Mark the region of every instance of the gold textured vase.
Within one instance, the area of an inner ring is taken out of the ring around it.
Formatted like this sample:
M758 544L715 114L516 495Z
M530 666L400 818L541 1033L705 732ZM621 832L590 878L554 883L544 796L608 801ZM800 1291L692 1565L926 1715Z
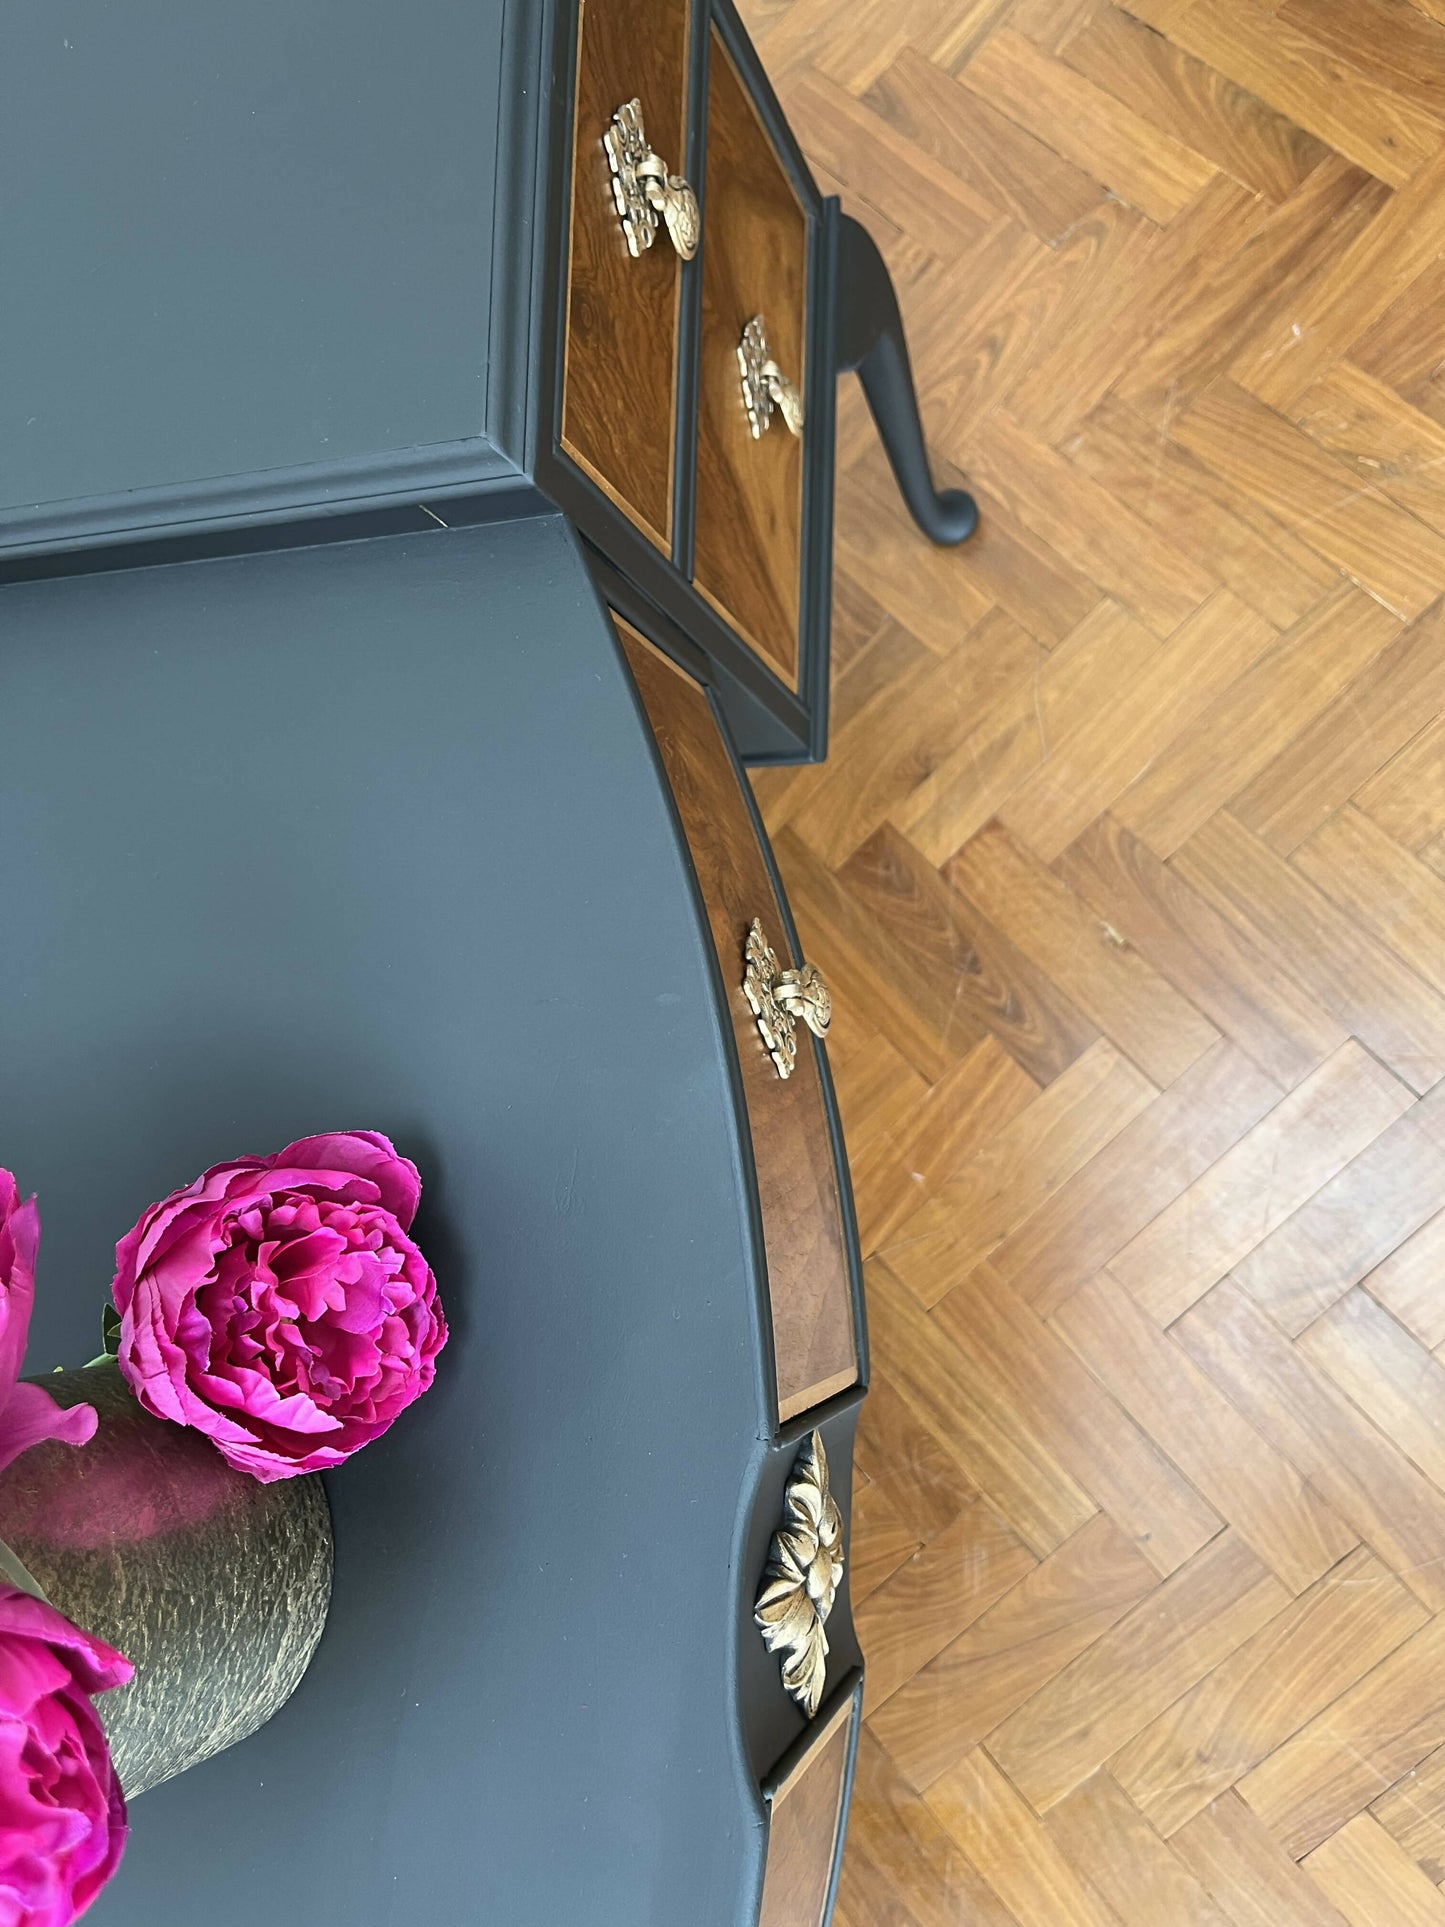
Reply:
M0 1477L0 1537L51 1601L69 1620L120 1649L135 1665L135 1679L96 1701L128 1800L244 1739L272 1717L298 1687L320 1640L331 1594L332 1544L328 1503L318 1474L263 1484L229 1466L204 1436L145 1413L111 1363L45 1377L43 1387L62 1407L87 1402L99 1413L98 1433L84 1448L46 1441L23 1454Z

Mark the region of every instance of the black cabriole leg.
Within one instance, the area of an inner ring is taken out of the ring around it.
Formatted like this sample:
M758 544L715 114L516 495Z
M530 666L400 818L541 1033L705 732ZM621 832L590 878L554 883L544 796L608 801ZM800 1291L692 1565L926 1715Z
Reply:
M839 372L856 369L901 493L916 523L935 544L950 546L963 542L977 527L978 509L972 496L958 489L936 490L932 479L902 321L889 271L871 235L855 220L843 214L839 222L837 341Z

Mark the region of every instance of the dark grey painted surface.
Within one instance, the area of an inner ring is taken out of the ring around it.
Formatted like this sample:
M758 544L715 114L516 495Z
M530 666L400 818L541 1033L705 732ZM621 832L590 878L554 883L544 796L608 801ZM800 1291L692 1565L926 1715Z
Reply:
M91 1915L98 1927L247 1927L280 1911L318 1922L696 1927L749 1922L758 1900L762 1817L735 1710L740 1622L762 1536L749 1497L784 1455L763 1453L752 1230L710 958L635 708L570 536L553 520L10 587L0 592L0 1155L41 1198L46 1228L29 1370L90 1356L114 1240L150 1200L215 1160L337 1125L385 1128L420 1163L427 1186L417 1230L436 1267L455 1330L432 1394L331 1482L338 1552L333 1616L313 1670L290 1706L252 1741L137 1801L128 1863Z
M175 0L6 0L0 84L0 256L4 260L4 354L0 364L0 509L314 464L339 465L484 433L504 0L345 0L345 5L252 0L243 6L177 5Z

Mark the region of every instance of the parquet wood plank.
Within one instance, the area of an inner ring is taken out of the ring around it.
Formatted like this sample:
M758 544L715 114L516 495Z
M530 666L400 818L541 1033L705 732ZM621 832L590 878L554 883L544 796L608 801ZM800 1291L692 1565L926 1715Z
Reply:
M894 595L894 612L914 635L938 654L945 654L986 616L993 605L990 597L973 586L965 570L944 571L937 551L915 556L913 528L891 502L870 503L846 489L838 502L836 525L837 550L845 566L863 575L897 577L900 586Z
M816 914L828 933L818 957L832 960L839 976L896 1006L893 1014L876 1013L880 1024L923 1073L935 1081L989 1032L1041 1083L1062 1072L1092 1045L1100 1031L1078 1004L976 907L961 899L903 836L886 823L835 874L802 853L807 848L787 831L778 846L788 853L789 876L804 879L800 914L805 923Z
M1048 1317L1263 1117L1278 1102L1278 1090L1231 1046L1222 1042L1168 1087L1070 1178L1053 1191L988 1257L993 1272Z
M1041 538L1010 517L1002 505L979 488L981 523L959 559L975 588L1007 612L1031 635L1051 651L1066 640L1103 601L1102 592L1086 575L1067 562ZM973 486L971 477L950 474L946 461L939 461L935 470L942 484Z
M1400 1846L1437 1885L1445 1881L1445 1750L1440 1748L1371 1805L1370 1812Z
M1155 1089L1109 1045L1101 1041L1059 1076L965 1161L961 1168L898 1226L882 1250L892 1272L926 1307L935 1305L1064 1182L1147 1108Z
M859 1641L869 1655L865 1683L865 1713L872 1711L997 1599L1034 1569L1037 1560L981 1498L906 1562L854 1609Z
M1326 1574L1357 1544L1357 1537L1283 1456L1251 1425L1170 1337L1163 1333L1108 1276L1101 1276L1075 1294L1050 1321L1140 1427L1293 1595L1303 1593ZM1165 1833L1189 1814L1163 1821L1152 1800L1143 1800L1132 1776L1125 1774L1123 1783ZM1233 1780L1223 1780L1189 1809L1191 1814Z
M1158 1585L1158 1574L1141 1551L1105 1514L1100 1514L1061 1546L892 1695L871 1721L872 1728L910 1784L925 1790Z
M945 762L959 740L1003 704L1015 711L1031 703L1041 667L1042 648L1005 612L995 609L943 660L931 658L905 681L893 681L858 717L835 732L832 760L809 787L807 798L788 817L795 831L827 864L837 867Z
M1281 855L1291 853L1387 760L1411 740L1422 722L1445 703L1445 604L1437 603L1371 659L1323 710L1319 711L1233 801L1230 812Z
M1434 1215L1445 1195L1445 1090L1440 1087L1408 1109L1235 1268L1234 1278L1286 1332L1297 1335L1324 1313Z
M1160 646L1157 638L1111 600L1103 599L1039 668L1034 682L963 736L956 748L894 809L891 821L931 863L939 864L988 823L1013 792L1050 758L1061 736L1096 726L1137 677L1148 672Z
M1054 869L1082 899L1283 1089L1293 1088L1346 1040L1343 1026L1142 843L1106 815L1093 824L1054 864Z
M1349 805L1329 820L1295 853L1295 866L1348 914L1357 919L1436 991L1445 991L1445 881L1393 841L1368 816Z
M1416 617L1436 599L1445 571L1445 539L1371 486L1360 484L1347 467L1274 410L1232 382L1215 383L1171 428L1170 433L1207 465L1216 468L1276 516L1294 522L1310 545L1404 618Z
M1340 1914L1236 1794L1225 1794L1172 1837L1174 1851L1227 1909L1236 1927L1346 1927Z
M1177 872L1284 969L1288 970L1411 1088L1423 1094L1445 1075L1445 1003L1409 968L1227 812L1212 818L1170 861Z
M1054 247L1104 198L1100 183L999 110L989 99L964 86L912 47L905 47L863 95L865 104L910 143L968 184L982 199L1017 221Z
M913 1412L1040 1559L1048 1555L1096 1515L1096 1505L1044 1447L1022 1416L1005 1403L990 1405L970 1383L971 1361L935 1324L917 1300L876 1258L867 1267L873 1368L892 1383Z
M1004 803L998 815L1012 835L1048 863L1205 716L1212 705L1273 648L1277 631L1226 590L1219 590L1158 649L1146 670L1100 720L1098 731L1076 730Z
M1445 258L1435 260L1397 293L1368 329L1349 345L1349 357L1353 364L1384 382L1410 405L1439 423L1445 423L1445 356L1442 352L1439 325L1440 302L1445 296Z
M957 451L974 473L973 440L979 425L1033 362L1073 336L1076 312L1115 313L1121 282L1149 252L1158 233L1146 217L1121 202L1106 198L1051 249L1026 233L1026 245L1010 250L1016 273L994 277L982 313L950 317L949 375L937 385L926 419L942 453ZM1084 575L1097 580L1097 573L1079 547L1067 558ZM1070 532L1067 518L1054 518L1050 524L1056 536ZM1046 527L1036 532L1047 541Z
M1332 154L1267 219L1241 233L1230 257L1221 263L1217 279L1175 314L1119 382L1118 395L1163 429L1256 341L1273 341L1307 294L1325 276L1341 249L1366 230L1389 202L1389 190L1369 174Z
M1287 329L1275 322L1268 333L1257 338L1232 365L1236 379L1260 399L1280 408L1293 402L1387 309L1394 290L1435 262L1445 244L1445 209L1441 191L1445 184L1445 150L1438 148L1434 155L1366 227L1362 228L1303 296ZM1442 123L1434 123L1438 142Z
M1219 1033L1178 991L1094 917L1063 881L1016 844L999 826L992 826L966 844L944 867L943 876L956 893L1004 932L1042 970L1059 983L1082 1011L1155 1082L1167 1085L1215 1044Z
M1353 1927L1373 1927L1387 1918L1393 1927L1445 1927L1445 1897L1370 1814L1359 1814L1307 1857L1304 1866Z
M1050 1452L1111 1517L1132 1534L1161 1575L1173 1574L1220 1531L1224 1521L1110 1394L1030 1308L1001 1286L985 1263L957 1285L935 1309L932 1320L969 1355L973 1382L1026 1415L1029 1425Z
M1409 739L1405 746L1362 784L1353 800L1393 842L1412 852L1419 852L1445 829L1445 718L1437 718Z
M855 1610L921 1548L922 1543L899 1513L884 1489L870 1482L860 1485L855 1481L851 1517L851 1553L849 1567L850 1599Z
M1157 222L1169 222L1204 187L1214 172L1213 164L1183 145L1173 134L1150 125L1076 72L1054 59L1023 35L1004 27L991 36L959 73L960 80L1120 198Z
M851 1162L860 1236L865 1256L884 1245L904 1221L958 1172L988 1139L1007 1126L1038 1094L1038 1085L994 1038L987 1037L949 1073L917 1098L895 1128Z
M1111 1260L1107 1270L1158 1323L1166 1325L1186 1311L1409 1106L1410 1093L1352 1039L1271 1111Z
M1433 1351L1445 1343L1445 1210L1441 1210L1399 1246L1363 1280L1363 1287L1427 1348Z
M1288 1605L1290 1595L1234 1534L1225 1532L1140 1603L999 1727L988 1742L989 1752L1023 1796L1042 1814L1083 1783L1139 1732Z
M1346 361L1337 362L1288 406L1287 414L1309 437L1347 465L1363 485L1374 487L1438 532L1445 527L1445 484L1441 478L1441 465L1445 460L1445 429L1403 400L1395 391Z
M839 1900L852 1911L859 1927L955 1927L964 1920L972 1927L1021 1927L1018 1921L969 1862L963 1850L900 1775L865 1723L860 1735L846 1854ZM888 1912L899 1895L907 1895L908 1906L905 1923L895 1923Z
M1445 1652L1445 1621L1436 1616L1363 1680L1304 1726L1238 1785L1243 1798L1298 1859L1303 1857L1360 1812L1438 1746L1445 1735L1445 1685L1440 1664Z
M1284 1454L1392 1570L1436 1613L1445 1608L1445 1497L1268 1319L1246 1294L1226 1279L1173 1328L1182 1345L1243 1414Z
M1058 1927L1067 1920L1069 1927L1121 1927L1116 1918L1073 1871L1029 1806L985 1752L976 1749L930 1788L925 1801L948 1833L959 1842L972 1863L1009 1907L1021 1927Z
M1365 1549L1350 1555L1138 1735L1114 1759L1110 1770L1154 1829L1169 1838L1292 1736L1304 1721L1327 1708L1421 1628L1429 1611Z
M901 138L881 118L830 77L813 68L796 80L787 90L787 109L800 137L838 179L855 190L928 251L947 259L975 245L996 217L997 209L956 175Z
M977 428L968 446L969 468L1015 517L1039 532L1161 639L1171 634L1218 585L1197 559L1169 544L1061 456L996 411ZM1411 557L1402 536L1401 575ZM1440 539L1419 525L1427 546ZM1390 508L1388 515L1406 520L1402 512Z
M1255 94L1266 103L1390 185L1406 184L1440 149L1442 132L1436 118L1409 104L1310 37L1250 0L1194 0L1183 8L1167 0L1126 0L1126 11L1164 31L1167 37Z
M1287 198L1331 150L1321 141L1262 103L1257 97L1117 7L1103 7L1069 41L1062 55L1066 63L1229 175L1273 203Z
M869 1396L861 1412L855 1448L855 1466L868 1477L873 1487L883 1493L918 1544L926 1543L955 1519L976 1496L976 1489L956 1461L917 1419L894 1386L884 1377L871 1383Z
M1340 572L1250 498L1204 466L1121 399L1117 391L1107 397L1060 445L1061 452L1176 547L1195 542L1210 556L1210 568L1240 599L1283 630L1316 617L1316 604L1344 581ZM1350 589L1360 602L1380 608L1361 591Z
M1436 1486L1445 1485L1445 1367L1413 1337L1369 1294L1357 1288L1345 1296L1300 1335L1300 1348Z
M1225 175L1215 174L1164 231L1143 246L1128 278L1112 290L1107 312L1079 313L1069 334L1046 355L1036 356L1008 392L1006 403L1010 417L1040 439L1055 445L1099 403L1123 373L1132 368L1141 348L1216 277L1218 257L1264 221L1268 205Z
M1165 859L1278 757L1286 753L1302 731L1400 634L1400 622L1374 598L1344 582L1316 602L1261 660L1232 683L1184 736L1168 747L1111 807L1113 816Z
M913 1115L919 1103L929 1094L930 1085L885 1036L875 1033L839 1063L830 1050L830 1063L851 1158L855 1148L860 1157L876 1140L888 1141Z
M1412 103L1437 119L1445 119L1445 49L1440 25L1404 0L1286 0L1279 10L1282 19L1337 55L1399 99Z
M1066 1858L1113 1910L1124 1927L1232 1927L1232 1923L1200 1882L1157 1833L1110 1774L1102 1771L1052 1809L1048 1817L1048 1830Z

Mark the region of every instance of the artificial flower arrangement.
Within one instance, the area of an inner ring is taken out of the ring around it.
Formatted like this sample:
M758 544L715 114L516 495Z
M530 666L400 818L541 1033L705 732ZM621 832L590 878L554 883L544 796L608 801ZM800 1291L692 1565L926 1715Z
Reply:
M252 1732L293 1691L319 1640L330 1588L329 1517L316 1473L338 1465L387 1429L430 1385L447 1330L431 1269L409 1234L421 1192L418 1170L379 1132L347 1132L301 1139L273 1156L222 1163L151 1207L118 1243L105 1355L44 1385L19 1381L32 1305L41 1226L36 1200L21 1202L14 1177L0 1169L0 1821L0 1927L70 1927L119 1865L126 1833L126 1798ZM185 1670L185 1705L195 1727L199 1657L217 1645L212 1625L183 1653L186 1614L151 1614L180 1627L162 1637L146 1624L146 1602L175 1581L179 1548L198 1616L230 1613L226 1628L265 1618L256 1601L294 1598L301 1626L264 1634L251 1681L228 1651L228 1678L194 1732L155 1734L166 1718L165 1673ZM130 1658L85 1623L118 1614L125 1597ZM149 1545L165 1548L159 1579L145 1565Z

